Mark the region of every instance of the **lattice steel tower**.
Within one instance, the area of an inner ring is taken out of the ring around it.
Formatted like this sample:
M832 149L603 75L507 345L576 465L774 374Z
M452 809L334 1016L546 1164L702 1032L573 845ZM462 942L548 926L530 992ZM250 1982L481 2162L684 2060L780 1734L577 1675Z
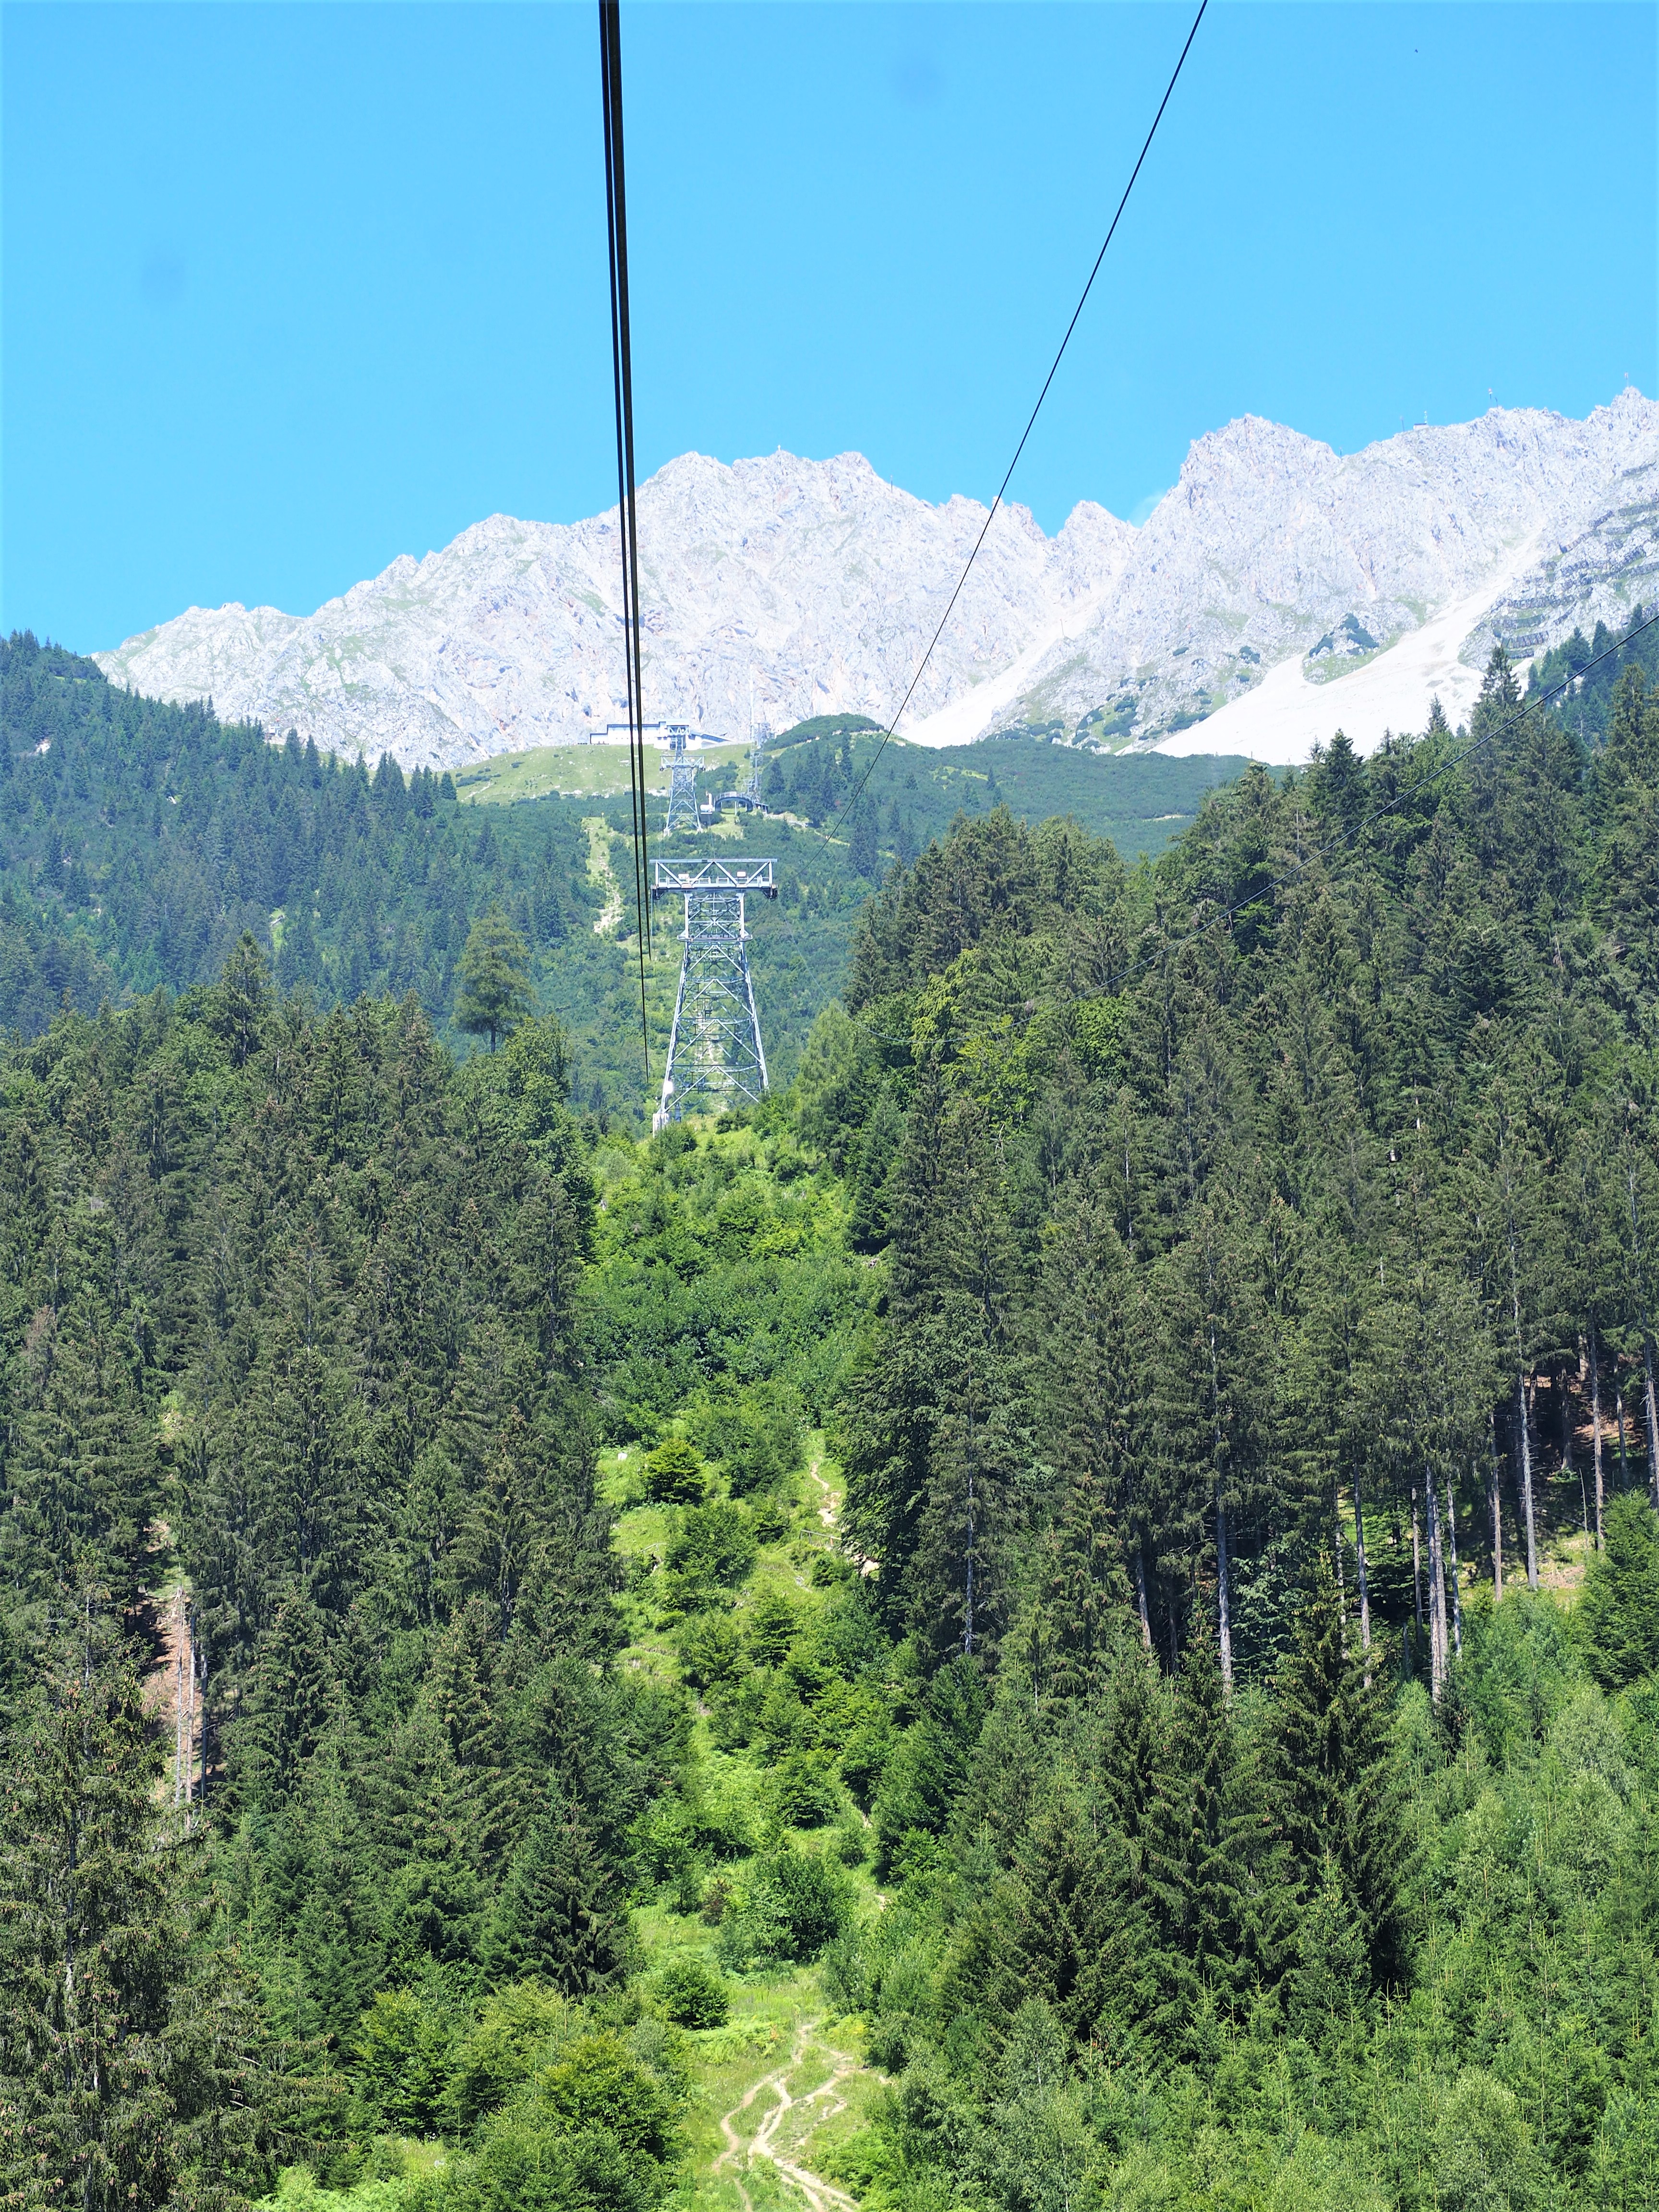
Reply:
M767 1071L748 958L744 901L749 892L775 899L775 864L770 859L678 863L658 859L653 863L653 897L682 896L685 909L684 948L659 1107L653 1119L653 1130L734 1097L742 1103L755 1103L768 1088Z
M696 833L699 828L696 788L696 769L695 761L687 755L687 730L677 727L670 732L670 789L667 815L663 833L665 836L672 835L677 829Z

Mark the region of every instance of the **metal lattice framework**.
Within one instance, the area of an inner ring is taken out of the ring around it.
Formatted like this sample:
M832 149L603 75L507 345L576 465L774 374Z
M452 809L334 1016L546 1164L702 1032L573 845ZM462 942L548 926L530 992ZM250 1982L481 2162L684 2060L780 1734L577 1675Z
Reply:
M653 1119L653 1130L692 1113L714 1110L718 1103L732 1097L755 1103L768 1088L767 1071L748 958L744 902L750 893L776 898L773 860L678 863L659 859L653 862L653 897L683 897L685 915L684 948L659 1107Z
M696 789L696 763L687 753L685 731L678 730L670 734L670 789L667 815L663 833L666 837L679 830L695 833L699 828Z

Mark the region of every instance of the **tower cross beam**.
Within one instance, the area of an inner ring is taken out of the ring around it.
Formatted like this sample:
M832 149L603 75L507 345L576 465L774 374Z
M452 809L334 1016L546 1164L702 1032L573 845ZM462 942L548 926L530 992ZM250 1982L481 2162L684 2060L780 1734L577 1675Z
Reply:
M768 1088L767 1069L748 957L745 902L747 896L777 896L773 860L710 859L691 862L654 860L652 897L679 896L684 902L683 957L663 1086L653 1130L735 1096L756 1103Z

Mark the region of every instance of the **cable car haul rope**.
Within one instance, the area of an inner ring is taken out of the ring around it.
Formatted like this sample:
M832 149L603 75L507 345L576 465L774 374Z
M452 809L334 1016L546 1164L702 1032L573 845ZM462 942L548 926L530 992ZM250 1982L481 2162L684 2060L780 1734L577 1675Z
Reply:
M903 696L864 773L838 816L823 834L826 843L853 811L888 742L893 737L951 617L1008 488L1101 268L1206 11L1209 0L1200 0L1198 9L1099 251L996 495L944 612Z
M623 611L642 1043L648 1090L650 1066L645 967L650 947L644 738L641 700L641 645L627 247L619 0L599 0L605 131L618 483L618 514L623 578ZM838 817L823 834L830 838L855 807L879 756L901 720L952 614L1024 449L1130 198L1206 12L1209 0L1201 1L1103 240L997 493L947 605L872 759ZM663 1112L668 1111L670 1086L665 1084Z
M647 882L647 794L642 704L640 601L626 214L619 0L599 0L618 486L618 522L623 570L623 604L642 1048L647 1090L651 1081L645 966L650 950L650 903Z

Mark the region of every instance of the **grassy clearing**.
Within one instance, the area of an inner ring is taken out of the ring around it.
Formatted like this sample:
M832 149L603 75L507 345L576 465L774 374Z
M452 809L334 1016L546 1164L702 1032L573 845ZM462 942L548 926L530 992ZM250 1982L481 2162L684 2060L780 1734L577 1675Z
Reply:
M813 2212L843 2212L857 2200L833 2179L841 2147L864 2124L881 2079L864 2063L861 2021L837 2016L827 2002L816 1968L810 1967L726 1976L732 2013L725 2027L688 2033L685 2042L695 2089L684 2123L689 2160L675 2203L685 2212L770 2212L805 2205ZM629 1593L618 1599L629 1639L619 1662L665 1680L678 1677L673 1620L660 1612L657 1573L672 1529L673 1510L643 1498L644 1449L637 1443L604 1453L599 1462L600 1491L617 1512L615 1546L630 1568ZM787 1485L791 1523L785 1534L763 1545L735 1607L738 1620L766 1590L782 1588L805 1619L826 1599L811 1576L815 1559L833 1554L845 1483L819 1432L807 1433L803 1465ZM644 1953L647 1990L668 1963L695 1955L716 1964L716 1929L705 1915L655 1904L635 1911L635 1926ZM714 1748L705 1710L698 1713L696 1751L707 1775L757 1802L764 1800L766 1778L754 1754ZM864 1868L851 1870L860 1915L879 1909L875 1882ZM741 1885L752 1863L744 1858L721 1868L723 1880ZM810 1849L823 1838L796 1831L790 1839Z
M686 2045L695 2086L683 2125L689 2157L676 2201L684 2212L768 2212L768 2208L808 2205L817 2212L852 2205L857 2200L829 2177L847 2140L864 2124L880 2081L862 2062L860 2024L828 2013L813 1972L800 1970L733 1982L731 2020L726 2027L687 2034ZM653 1956L666 1956L675 1937L650 1925L659 1916L646 1913L641 1931Z
M621 886L612 865L610 849L612 834L603 817L584 817L582 825L588 840L587 878L605 893L605 904L592 926L595 934L607 935L615 929L622 918L623 902Z
M624 794L629 790L629 750L625 744L544 746L498 756L455 778L457 794L464 803L510 804L557 795L606 797ZM709 768L746 762L750 749L745 744L708 748L696 755L699 766ZM666 779L654 765L649 771L654 796L666 797Z
M827 1454L822 1431L807 1432L805 1466L790 1479L785 1495L793 1510L787 1534L762 1543L738 1608L738 1615L765 1586L782 1583L805 1613L823 1602L823 1593L811 1583L811 1570L816 1556L832 1557L845 1483L839 1467ZM614 1545L625 1561L661 1564L672 1528L672 1509L645 1499L643 1471L645 1448L636 1443L600 1454L598 1468L599 1492L617 1513ZM617 1600L629 1632L623 1663L641 1665L669 1680L678 1674L672 1626L659 1613L654 1585L647 1583ZM708 1749L706 1722L700 1720L700 1749Z

